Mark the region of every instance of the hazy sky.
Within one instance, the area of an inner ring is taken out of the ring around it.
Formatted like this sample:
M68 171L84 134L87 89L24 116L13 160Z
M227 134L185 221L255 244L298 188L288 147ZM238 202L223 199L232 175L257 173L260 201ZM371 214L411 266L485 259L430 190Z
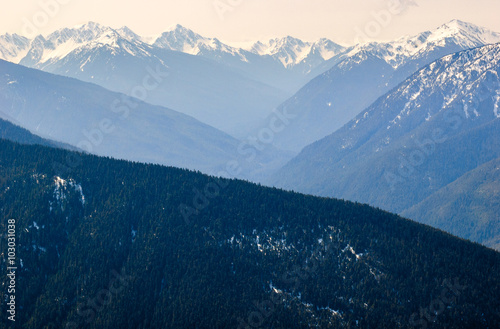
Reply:
M406 34L413 34L436 27L455 18L489 28L500 32L500 0L478 0L474 1L456 0L140 0L24 0L20 1L3 1L0 16L0 34L6 33L33 34L37 32L45 34L62 27L78 25L91 20L116 28L126 25L140 35L156 35L176 24L181 24L207 37L215 37L230 43L242 42L279 36L291 35L306 40L315 40L321 37L326 37L343 44L352 44L356 38L361 33L373 40L390 40Z

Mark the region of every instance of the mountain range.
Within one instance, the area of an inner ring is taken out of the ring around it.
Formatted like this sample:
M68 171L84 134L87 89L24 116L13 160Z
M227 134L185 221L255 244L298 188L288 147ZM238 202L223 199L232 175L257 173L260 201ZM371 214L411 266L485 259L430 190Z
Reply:
M500 33L496 33L474 25L457 20L454 20L431 31L424 32L414 36L404 37L392 42L362 44L346 49L326 62L331 68L308 83L289 99L279 106L280 110L295 116L286 129L276 136L274 143L280 148L298 152L308 145L336 131L369 106L381 96L388 92L422 67L446 55L472 48L500 42Z
M397 85L421 67L447 54L500 41L500 34L455 19L433 30L387 43L372 43L343 47L326 38L313 42L306 42L289 36L264 42L258 41L244 49L230 46L215 38L207 38L179 25L155 37L141 37L126 27L115 29L92 22L72 28L60 29L45 37L41 35L31 40L14 34L0 36L0 58L30 67L95 83L108 89L139 98L149 103L169 107L193 117L238 138L244 138L266 125L274 107L294 114L296 119L272 141L276 147L297 153L305 146L328 135L341 127L382 95ZM152 75L156 80L152 82L148 81Z
M141 37L126 27L115 29L92 22L80 26L60 29L47 36L38 36L31 40L21 36L8 34L0 37L0 58L26 66L98 84L108 89L139 98L150 103L176 109L214 127L238 137L245 137L243 131L268 115L273 109L310 79L313 69L344 48L326 39L313 43L306 43L290 37L270 41L267 47L263 45L259 50L248 51L231 47L214 38L206 38L179 25L155 38ZM155 81L148 81L151 74Z
M462 52L469 48L473 52L500 41L500 34L455 19L431 31L385 43L371 43L344 47L324 38L312 43L289 37L256 42L244 49L230 46L215 38L207 38L179 25L155 37L139 36L127 27L115 29L92 22L31 39L9 34L0 36L0 56L21 65L0 61L2 118L25 128L57 145L61 143L100 155L136 161L176 166L219 175L242 178L319 195L340 197L368 203L435 226L462 237L498 248L498 231L494 205L497 199L495 166L498 149L496 142L498 98L496 56L481 61L481 53ZM416 167L407 160L416 161L408 145L428 139L441 110L452 105L456 114L453 120L468 124L456 129L445 142L430 144L437 158ZM70 76L106 87L114 92L59 75ZM304 87L282 104L272 109L305 82ZM428 107L427 114L413 110L423 106ZM303 149L301 153L281 170L277 170ZM431 62L438 70L425 71ZM404 126L395 129L407 113ZM460 154L465 161L452 157L451 153ZM24 66L59 74L51 75ZM450 194L452 187L464 192ZM460 99L464 111L456 110ZM458 211L461 201L469 205ZM411 170L401 178L400 170ZM444 170L441 164L452 161ZM444 194L450 198L442 203Z
M498 213L488 204L499 205L496 162L500 156L500 44L493 44L445 56L420 70L377 101L338 131L307 147L295 158L290 161L273 179L280 186L317 195L331 196L368 203L390 211L407 215L412 218L452 232L462 237L497 247L500 230ZM472 177L485 180L475 181Z
M6 302L15 282L16 326L29 329L50 328L341 328L500 328L500 83L500 34L455 19L437 29L391 42L341 46L326 38L311 43L288 36L254 43L245 48L234 47L178 25L154 37L140 36L127 27L116 29L91 22L30 39L10 34L0 36L0 217L1 254L0 270L11 279L0 284L0 293ZM0 329L11 325L6 316L1 316ZM11 257L13 234L15 238L15 257ZM271 188L239 179L263 183Z

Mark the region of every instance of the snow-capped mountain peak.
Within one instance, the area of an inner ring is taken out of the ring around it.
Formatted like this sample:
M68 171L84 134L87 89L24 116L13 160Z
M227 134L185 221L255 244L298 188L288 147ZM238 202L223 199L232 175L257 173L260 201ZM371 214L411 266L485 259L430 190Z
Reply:
M135 56L155 56L147 53L153 48L166 49L203 57L232 66L244 67L248 63L267 62L274 61L274 65L299 72L306 75L312 72L319 73L316 68L324 69L322 64L335 57L342 59L355 56L361 51L365 51L383 60L396 69L412 61L417 63L417 68L429 62L432 58L441 57L447 54L465 49L478 47L487 44L500 42L500 34L459 20L453 20L433 30L424 32L414 36L403 37L395 41L386 43L371 43L355 46L348 49L324 38L314 42L308 42L289 36L269 40L265 42L256 42L252 45L244 48L230 46L215 38L207 38L181 25L176 25L154 38L139 36L126 26L116 29L111 28L92 21L78 26L60 29L46 36L40 36L32 40L16 35L6 34L0 37L0 58L32 67L43 68L45 62L63 59L69 54L82 48L88 49L106 47L125 51Z
M109 27L106 27L93 22L71 28L64 28L51 33L46 39L45 47L40 51L44 54L39 58L39 65L51 61L64 58L69 54L80 48L98 48L106 45L115 48L120 48L122 44L130 39L130 34L123 36L121 34L129 31L121 29L122 33Z
M206 56L212 59L218 60L222 56L226 54L237 57L246 62L247 60L241 49L235 48L225 44L216 38L207 38L200 35L191 30L180 25L176 25L175 27L163 33L156 39L152 45L155 47L183 52L188 54Z
M322 38L312 44L311 49L311 53L319 53L324 60L328 60L345 50L345 49L342 45L337 44L330 40L325 38Z
M434 29L412 36L408 36L402 37L394 41L385 43L373 42L354 46L347 55L352 57L361 51L367 51L384 60L396 69L410 61L419 58L425 58L430 53L439 49L450 49L442 54L454 52L500 42L500 34L472 24L458 20L453 20Z
M47 36L47 40L59 44L64 43L71 39L77 44L88 42L94 40L99 37L104 33L111 31L112 29L104 26L98 23L92 22L88 22L88 23L81 25L76 26L72 28L66 28L60 29L52 33Z
M134 56L144 56L149 57L148 49L150 46L143 42L140 37L127 27L123 27L117 30L94 22L88 22L88 23L70 28L64 28L54 31L46 37L39 35L32 40L28 40L28 45L25 50L16 57L4 58L12 62L39 69L46 69L53 65L57 66L56 62L63 60L76 61L81 62L78 66L82 72L85 65L90 62L90 54L99 52L101 48L106 47L111 55L115 55L120 52L123 53L128 53ZM72 59L68 59L70 54Z
M178 24L174 27L163 33L154 41L153 46L161 48L184 52L186 53L195 54L199 51L198 44L202 42L206 43L210 39L205 38L189 29L186 28Z
M29 49L30 40L25 37L14 34L10 34L8 33L4 35L0 35L0 58L15 62L17 62L26 55Z
M289 36L272 39L264 43L259 41L252 45L249 51L262 56L267 55L279 60L285 67L290 67L298 64L302 62L311 55L319 55L322 60L328 60L343 50L343 47L327 39L321 39L316 42L305 42L299 39Z
M296 54L301 52L310 45L301 40L290 36L285 36L287 37L271 39L265 43L260 42L256 42L252 47L252 51L260 55L269 55L273 56L282 53L294 53Z
M196 46L197 42L201 40L206 40L202 36L178 24L173 28L167 31L162 33L155 41L153 45L159 47L173 50L182 51L188 46L192 48Z
M120 36L127 40L132 42L136 41L140 41L144 42L144 38L138 35L129 28L126 26L124 26L116 30Z
M453 20L445 24L430 32L426 40L428 42L444 42L450 39L459 39L467 45L474 46L495 43L500 41L500 34L488 30L470 23L465 22L458 20Z

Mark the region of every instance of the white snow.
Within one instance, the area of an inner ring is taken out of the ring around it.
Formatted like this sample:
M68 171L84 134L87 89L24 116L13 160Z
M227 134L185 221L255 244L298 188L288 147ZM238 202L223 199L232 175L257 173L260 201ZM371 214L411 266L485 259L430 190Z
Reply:
M41 59L40 60L41 63L44 63L50 60L62 59L72 52L81 45L70 38L69 40L59 45L54 49L50 50L46 48L43 49L43 55Z
M444 47L453 42L457 44L464 49L468 49L476 47L500 42L500 33L496 33L474 25L456 20L450 22L430 31L424 32L414 36L408 36L402 37L394 41L386 43L371 43L355 46L348 56L353 56L362 51L369 51L385 61L395 69L403 65L413 58L424 55L438 47Z
M0 59L6 60L17 64L26 56L30 48L29 45L29 40L15 34L7 34L0 36Z
M289 68L305 61L315 50L324 61L329 60L343 51L344 47L338 45L327 39L321 39L316 42L305 42L299 39L288 36L286 37L272 39L266 42L259 41L255 43L250 47L245 49L261 56L270 56L280 61L284 67Z
M496 92L499 94L495 96L494 113L494 115L498 118L500 118L499 106L500 102L500 90Z
M34 251L38 250L37 249L43 252L46 252L47 251L46 248L33 244L32 246L33 250Z
M85 202L85 197L83 193L83 190L80 184L77 184L72 178L68 181L65 180L57 176L54 179L55 188L53 194L55 198L58 202L65 200L67 196L67 185L71 186L74 190L76 192L80 195L80 201L84 206ZM62 208L62 203L61 206ZM52 211L52 206L51 209Z

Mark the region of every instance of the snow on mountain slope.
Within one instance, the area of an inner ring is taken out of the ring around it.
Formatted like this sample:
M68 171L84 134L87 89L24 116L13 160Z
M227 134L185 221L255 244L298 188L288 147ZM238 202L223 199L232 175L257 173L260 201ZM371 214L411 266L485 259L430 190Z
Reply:
M316 42L306 42L290 37L271 40L264 44L259 42L249 49L233 47L222 42L216 38L207 38L178 24L157 37L141 37L127 27L115 29L91 22L85 24L56 31L48 36L43 36L44 52L49 53L66 54L84 45L91 46L106 33L110 36L108 42L118 37L136 45L143 43L154 48L171 50L210 59L229 66L250 75L260 81L285 90L294 91L307 81L307 75L319 73L315 69L327 60L341 52L345 48L327 39L321 39ZM0 58L14 62L19 63L24 56L9 56L0 54ZM8 42L4 47L17 48L13 42ZM34 42L36 46L40 46L40 41L28 40L28 44ZM278 77L273 79L264 72L271 71L269 75ZM46 54L43 59L49 59L52 55ZM73 40L73 44L68 44L67 40ZM65 50L57 50L61 45ZM261 46L261 50L256 50L259 45ZM43 63L38 63L40 68ZM37 52L41 52L40 47Z
M342 51L345 48L327 39L321 39L315 43L305 42L296 38L290 37L272 39L265 43L257 42L246 49L232 47L221 42L215 38L206 38L178 24L172 29L162 34L152 45L166 49L175 50L194 55L202 55L206 52L211 51L216 51L233 55L239 57L242 61L247 62L249 53L256 54L260 56L270 56L280 63L286 68L290 69L299 64L306 61L311 57L320 57L320 61L316 60L313 66L317 65L324 61L328 60Z
M244 127L257 125L274 108L310 80L312 74L317 74L314 70L333 54L340 51L341 47L326 39L314 44L308 44L300 58L300 63L285 67L278 57L256 54L246 50L229 46L215 38L206 38L184 27L178 25L155 38L141 37L126 27L115 29L92 22L70 28L63 28L45 36L40 35L31 40L23 39L15 40L11 35L4 35L0 43L0 58L26 66L95 83L112 90L129 94L145 77L146 68L158 67L163 71L169 71L168 85L148 92L148 102L176 109L238 137L246 137L249 130ZM292 52L296 49L288 50L283 48L281 52ZM299 40L293 39L298 43L306 44Z
M0 59L2 59L14 62L18 62L26 55L29 49L30 40L24 37L20 36L16 34L7 34L3 35L0 35Z
M276 146L298 152L306 146L330 134L339 129L375 101L424 66L446 55L500 41L500 33L495 33L474 25L455 20L430 31L411 37L405 37L393 42L385 43L371 43L359 45L348 49L327 61L332 67L327 71L312 80L294 95L280 106L296 116L293 121L275 140Z
M292 68L302 63L307 62L309 58L321 58L321 62L330 59L344 50L345 48L327 39L321 39L316 42L305 42L299 39L288 36L288 37L272 39L264 43L259 41L254 44L249 50L254 53L263 56L270 56L281 62L285 68Z
M68 55L76 53L82 53L86 51L94 51L103 48L110 49L115 54L123 50L135 57L150 57L150 46L142 42L138 37L131 34L131 31L122 28L120 31L91 22L71 29L66 28L53 32L45 38L41 36L36 37L31 43L31 48L26 57L21 60L20 64L35 68L42 69L48 68L52 65L56 65ZM90 62L86 60L80 67L81 71L85 71L85 66Z
M455 47L456 51L463 50L500 42L500 33L493 32L473 24L464 22L459 20L453 20L431 31L427 31L414 36L407 36L388 43L370 43L356 46L349 52L349 56L363 50L368 51L378 56L396 69L410 61L420 58L426 58L427 54L440 48L446 48Z
M247 64L243 59L224 53L225 45L219 44L221 51L208 54L195 56L179 51L153 46L124 26L117 30L92 22L80 26L58 30L45 37L40 35L31 41L24 57L18 62L25 66L98 84L105 88L139 98L153 104L175 109L235 136L242 131L243 126L259 121L290 94L282 90L274 87L261 80L272 80L278 68L271 63L267 66L260 63L248 66L245 71L241 66ZM186 46L189 42L188 35L198 38L186 29L178 27L177 34L185 31L186 37L183 41ZM276 82L292 80L286 71ZM200 44L199 50L204 52L212 49L205 44ZM222 58L217 61L217 56L227 56ZM214 38L210 43L218 43ZM247 53L255 57L259 56Z
M271 40L266 43L258 42L246 48L232 47L215 38L206 38L178 24L173 28L163 33L152 45L164 49L169 49L207 58L229 66L267 84L274 86L286 91L294 92L309 80L314 74L318 74L315 70L328 60L343 51L343 47L327 39L321 39L314 43L308 43L292 37ZM324 72L328 68L324 68L319 73Z
M133 41L140 41L144 42L149 43L150 38L148 37L143 37L138 35L130 29L127 27L125 26L115 30L122 36L122 37L132 42Z
M277 58L285 67L289 67L298 63L304 59L310 51L311 45L293 37L288 36L280 39L271 39L266 43L258 42L252 47L252 51L260 55L268 55Z
M469 50L449 55L442 58L419 71L386 96L380 99L365 112L361 114L342 129L342 131L351 130L355 131L366 130L365 122L371 126L374 122L379 122L383 129L377 132L381 140L386 140L395 129L399 134L407 134L412 130L421 125L426 123L450 110L460 110L464 119L477 124L486 120L486 122L500 118L497 112L497 99L500 94L500 43ZM403 106L390 106L393 104L398 104ZM381 112L380 104L384 104Z
M248 50L229 46L214 38L207 38L179 25L152 39L139 36L126 27L115 29L91 22L77 27L58 30L47 36L39 36L32 40L4 35L0 41L0 55L7 60L27 66L99 84L105 88L129 94L145 76L145 67L158 68L170 74L163 87L147 93L148 102L176 109L238 137L246 137L250 132L248 126L256 125L278 105L294 93L314 76L321 76L294 96L291 111L299 116L287 129L292 131L280 134L276 139L276 145L298 152L305 146L335 131L383 94L425 65L448 54L500 40L500 34L456 20L433 30L387 43L372 43L345 48L325 38L313 43L289 37L256 43Z
M420 70L391 91L383 96L343 127L332 134L308 146L276 175L275 183L282 187L291 188L308 193L341 198L367 203L399 214L422 201L468 172L487 162L500 157L500 117L498 110L500 95L500 43L467 50L443 57ZM482 232L471 235L463 231L463 236L488 236ZM499 223L497 218L490 218L491 225Z
M457 107L462 106L466 119L483 116L500 118L498 111L498 98L500 94L500 44L495 44L460 53L449 55L431 64L414 75L412 82L397 89L398 93L407 99L404 107L388 125L387 130L399 124L404 117L411 116L413 111L421 111L422 98L429 97L430 93L441 91L443 98L441 106L436 106L428 110L426 121L430 120L436 114L453 106ZM490 112L479 113L478 104L491 97L494 101L494 106L483 109Z
M206 38L180 25L176 25L173 29L163 33L154 41L153 45L160 48L172 50L194 55L198 55L208 50L217 51L239 56L242 61L247 61L241 50L229 46L222 43L217 38Z

